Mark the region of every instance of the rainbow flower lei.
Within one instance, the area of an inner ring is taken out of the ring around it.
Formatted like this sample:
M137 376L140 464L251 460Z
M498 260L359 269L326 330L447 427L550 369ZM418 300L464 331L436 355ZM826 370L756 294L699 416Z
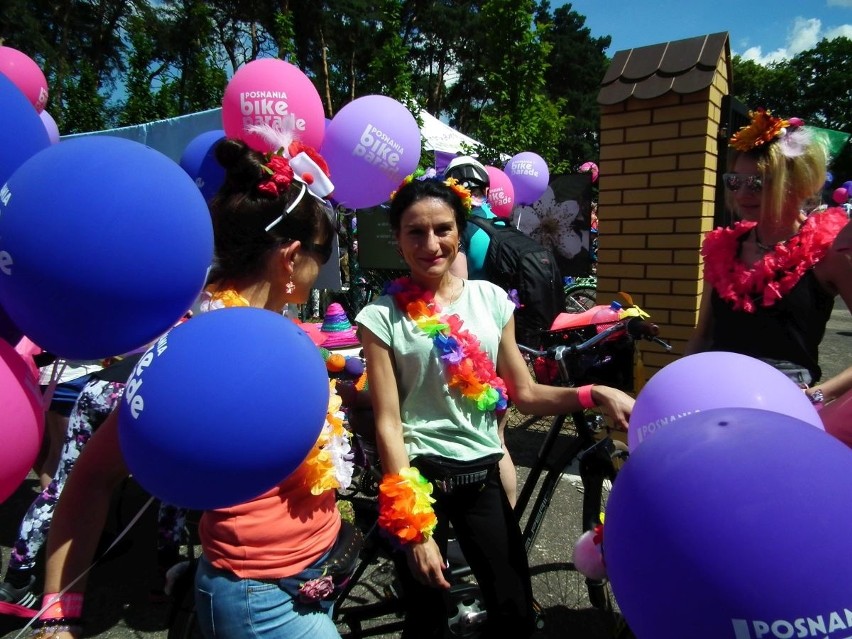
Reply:
M325 421L317 441L312 447L302 465L306 485L310 485L312 495L319 495L328 490L345 489L351 484L354 466L354 454L351 449L349 432L343 427L344 415L342 411L342 400L336 390L336 380L329 380L329 402ZM224 288L217 290L204 290L200 308L202 312L222 308L240 306L246 307L251 305L246 299L232 288Z
M502 410L507 407L507 391L505 383L497 374L493 363L483 350L477 338L464 328L462 319L457 315L443 315L440 307L435 300L433 293L422 288L407 277L401 277L391 282L385 292L392 295L399 308L433 341L442 361L449 386L458 390L481 411Z
M380 483L378 496L379 510L378 524L386 533L403 545L425 541L431 537L437 524L437 519L431 504L436 501L431 495L433 487L414 466L400 469L399 474L386 474Z
M747 265L738 258L740 239L754 228L755 222L738 222L729 228L720 228L708 233L701 251L705 259L704 278L717 292L721 298L731 303L734 309L752 313L756 311L758 299L762 307L769 307L773 305L793 288L803 275L825 256L838 232L844 227L848 220L842 209L835 208L819 213L812 214L801 227L798 234L786 242L776 245L773 250L751 265Z

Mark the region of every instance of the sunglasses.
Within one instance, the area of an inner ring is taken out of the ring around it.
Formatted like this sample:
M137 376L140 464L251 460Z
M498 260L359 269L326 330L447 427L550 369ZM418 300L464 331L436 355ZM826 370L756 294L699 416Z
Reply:
M732 192L738 192L743 186L752 193L760 193L762 190L762 179L760 175L755 174L725 173L723 176L724 183L727 189Z
M320 259L321 264L325 264L330 260L334 246L331 238L326 243L322 244L310 243L303 242L301 245L305 250L314 254Z

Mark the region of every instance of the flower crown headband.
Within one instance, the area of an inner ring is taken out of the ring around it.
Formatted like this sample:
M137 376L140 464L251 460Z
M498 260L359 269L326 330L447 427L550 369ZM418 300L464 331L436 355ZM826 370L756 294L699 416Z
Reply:
M269 175L255 186L261 195L276 198L287 192L294 180L300 184L301 190L291 204L287 206L283 213L265 227L266 233L270 231L298 206L307 191L325 204L325 198L334 191L334 186L330 179L328 165L317 151L297 140L291 131L282 131L267 124L249 126L246 131L257 135L277 150L267 153L267 160L262 169Z
M470 217L472 206L472 199L471 192L454 178L448 178L444 180L437 178L434 168L427 171L419 171L405 177L397 189L390 194L390 200L393 201L399 191L405 186L409 184L416 179L420 181L432 181L442 183L455 193L460 198L465 211L465 217Z
M796 157L802 154L810 142L810 134L804 127L804 121L800 118L794 117L787 119L772 116L771 112L762 107L754 111L749 111L750 123L740 129L731 137L729 145L740 152L748 152L778 142L783 155L788 158Z

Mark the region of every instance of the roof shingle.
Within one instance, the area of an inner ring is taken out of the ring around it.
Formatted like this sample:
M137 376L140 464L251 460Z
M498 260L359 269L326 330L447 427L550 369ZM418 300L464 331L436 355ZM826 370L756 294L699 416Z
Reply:
M659 97L670 91L680 94L692 93L708 87L712 83L720 57L728 52L728 32L721 32L702 36L620 51L615 54L603 79L597 100L599 104L610 105L625 101L631 96L640 99L651 99Z

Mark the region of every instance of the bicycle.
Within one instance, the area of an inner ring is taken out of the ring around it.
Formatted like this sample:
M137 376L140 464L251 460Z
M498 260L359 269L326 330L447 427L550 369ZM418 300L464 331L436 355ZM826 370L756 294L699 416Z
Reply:
M591 276L575 278L568 276L563 278L563 288L565 296L565 310L570 313L581 312L588 310L596 305L597 279L595 275L589 275Z
M539 452L520 493L516 507L528 553L534 544L560 481L570 470L576 468L582 483L581 533L601 523L601 508L604 503L604 495L629 455L626 443L610 432L599 415L592 412L577 412L554 417L546 433ZM546 383L573 386L595 383L606 384L627 391L632 391L632 364L633 342L639 338L654 341L668 350L670 346L658 338L658 328L639 317L628 317L598 331L594 325L574 321L572 329L552 331L546 339L554 343L540 350L519 345L523 352L535 359L536 376ZM599 610L612 611L613 601L606 583L587 579L586 583L590 604ZM561 449L557 449L557 441L569 416L573 425L573 433ZM547 366L548 361L556 364L556 370ZM540 487L538 483L543 473L544 477ZM588 310L589 318L595 313ZM531 499L532 507L526 512Z

